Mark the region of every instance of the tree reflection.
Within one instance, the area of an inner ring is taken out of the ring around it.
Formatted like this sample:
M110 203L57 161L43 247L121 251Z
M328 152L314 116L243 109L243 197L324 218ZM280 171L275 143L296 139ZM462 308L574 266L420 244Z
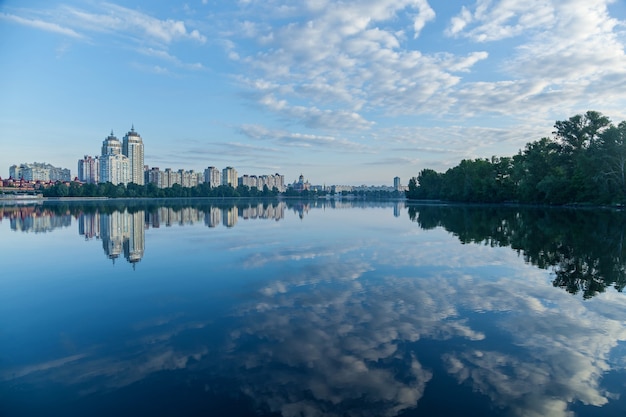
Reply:
M553 269L553 286L562 288L573 294L582 293L583 298L589 299L611 286L621 292L626 285L626 251L624 247L624 233L626 229L626 218L623 213L608 210L557 209L479 206L418 205L408 207L409 218L425 230L441 227L457 237L464 244L472 243L488 245L494 247L510 247L522 255L527 262L544 269Z

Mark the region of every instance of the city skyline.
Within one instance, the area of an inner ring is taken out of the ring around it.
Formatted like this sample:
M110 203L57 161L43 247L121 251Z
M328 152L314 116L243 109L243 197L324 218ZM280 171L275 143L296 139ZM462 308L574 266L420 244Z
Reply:
M552 134L554 122L595 109L618 123L626 118L626 3L614 0L526 1L520 0L430 1L426 0L330 1L219 2L208 0L181 2L113 1L6 1L0 3L2 76L0 80L0 176L5 177L11 165L39 160L74 171L79 157L95 154L91 145L112 129L110 123L139 126L146 146L145 161L150 166L183 168L201 172L208 166L231 166L248 173L281 172L289 182L303 173L315 183L390 185L396 175L405 183L426 167L442 172L465 159L513 156L528 143Z
M82 159L77 160L77 169L75 175L70 175L71 180L63 179L63 181L72 181L77 178L79 182L90 183L102 183L106 182L143 185L152 182L156 184L161 188L166 188L171 186L169 179L164 182L163 174L169 176L173 174L190 175L198 178L185 180L181 178L173 182L190 187L205 181L213 186L229 185L235 188L239 185L263 188L252 183L258 178L280 176L279 191L284 192L288 185L284 181L284 175L277 174L250 174L246 173L239 177L236 168L228 166L220 170L211 165L200 171L173 168L169 167L162 170L158 167L148 165L144 163L144 148L143 139L132 124L130 130L123 137L123 141L119 140L112 129L107 137L102 141L100 153L92 155L85 153ZM54 167L47 162L41 163L29 163L13 164L9 169L9 178L18 179L23 177L13 173L19 171L20 166L37 165L47 165L51 168L71 172L70 168ZM302 173L294 180L293 185L302 187L304 177ZM393 180L393 188L401 189L400 178L396 176ZM27 180L41 179L28 177ZM340 183L331 185L346 186ZM307 179L307 190L310 185ZM365 183L359 186L367 186Z

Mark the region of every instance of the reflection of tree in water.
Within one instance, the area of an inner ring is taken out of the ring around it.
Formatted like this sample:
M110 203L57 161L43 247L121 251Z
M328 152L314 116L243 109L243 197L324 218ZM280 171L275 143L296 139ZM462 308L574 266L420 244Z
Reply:
M564 289L573 294L581 292L584 298L590 298L611 286L621 292L626 285L626 251L624 247L624 233L626 229L626 218L623 213L611 211L571 210L563 209L539 209L503 207L455 206L409 206L409 217L424 229L431 229L439 226L458 237L462 243L481 243L492 246L510 247L523 255L526 261L543 269L552 268L554 274L553 285Z

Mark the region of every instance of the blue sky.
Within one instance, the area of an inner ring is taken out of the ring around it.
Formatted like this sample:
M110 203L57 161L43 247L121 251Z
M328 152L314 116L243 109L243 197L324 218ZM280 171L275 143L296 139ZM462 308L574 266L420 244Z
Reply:
M391 185L395 175L405 184L424 167L443 171L464 159L514 155L527 143L552 134L554 122L588 110L598 110L618 122L626 119L626 2L605 0L483 0L469 1L385 0L325 1L250 0L232 1L52 1L0 0L0 177L8 176L9 165L27 162L47 162L76 171L77 160L86 155L98 155L103 140L113 130L120 140L133 124L145 142L145 164L162 168L202 170L208 166L234 166L241 175L281 173L289 183L302 174L314 184Z

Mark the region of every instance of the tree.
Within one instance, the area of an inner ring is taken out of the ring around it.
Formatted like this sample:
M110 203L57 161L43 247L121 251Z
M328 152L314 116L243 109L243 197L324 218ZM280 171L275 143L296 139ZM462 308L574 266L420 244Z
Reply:
M73 181L72 181L69 186L68 192L68 196L74 197L78 197L83 196L83 187L80 183Z
M65 197L69 195L69 187L64 183L60 182L56 182L55 184L48 188L44 190L44 196L51 197Z
M249 186L241 184L243 185L237 185L236 191L237 195L243 197L249 197L250 195L250 190L251 190Z
M554 125L556 129L554 133L560 148L561 159L560 164L567 179L567 184L562 184L567 188L568 202L575 202L594 201L599 197L594 179L598 167L593 163L597 161L589 150L594 149L602 132L610 126L610 120L597 111L588 111L583 115L576 115L565 121L557 121Z
M547 177L556 174L558 146L549 138L544 137L538 141L527 143L524 151L514 157L514 165L512 169L513 181L516 185L516 195L520 201L530 203L543 203L548 202L547 194L551 190L539 189L538 184Z
M596 141L603 130L607 128L610 124L609 118L596 111L589 110L583 115L576 115L571 117L565 121L557 121L554 126L556 130L554 133L557 139L567 152L575 153L590 147Z
M431 169L423 169L419 174L417 179L419 186L420 193L421 198L430 199L436 199L440 198L442 182L442 175Z
M88 197L93 197L97 196L97 190L98 188L96 184L91 183L87 183L82 185L82 195Z
M417 182L417 178L416 177L412 177L409 181L408 188L409 189L405 192L406 198L411 199L420 199L419 194ZM334 195L334 191L330 193L332 194L330 195Z
M626 202L626 122L622 121L618 126L611 126L601 133L599 139L596 154L601 162L598 165L600 168L595 178L600 188L608 196L612 196L614 201L622 203Z

